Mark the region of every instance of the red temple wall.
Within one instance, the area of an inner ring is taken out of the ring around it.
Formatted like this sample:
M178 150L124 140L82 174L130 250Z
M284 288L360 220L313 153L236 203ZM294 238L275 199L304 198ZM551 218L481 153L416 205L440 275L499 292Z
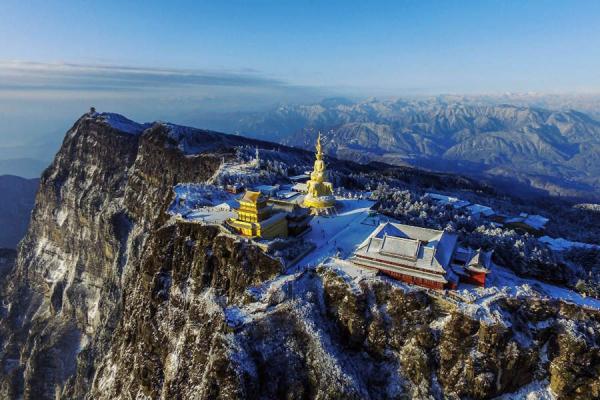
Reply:
M412 276L390 271L381 269L379 271L383 274L404 282L407 283L433 289L443 289L443 283L429 280Z
M469 272L469 276L467 277L461 277L461 280L471 284L476 285L483 287L485 286L486 274L481 272L480 273L474 272Z

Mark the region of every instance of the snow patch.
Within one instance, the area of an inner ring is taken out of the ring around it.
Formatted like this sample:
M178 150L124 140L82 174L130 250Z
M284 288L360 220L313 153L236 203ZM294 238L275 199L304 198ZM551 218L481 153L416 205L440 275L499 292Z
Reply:
M62 227L62 226L68 215L68 213L66 210L62 209L60 209L57 214L56 219L59 226Z
M168 209L168 213L188 221L194 221L208 223L219 224L234 216L232 209L236 206L236 197L233 195L211 185L187 183L183 183L175 186L173 190L175 197Z
M128 119L120 114L112 113L99 113L96 117L113 128L121 132L132 135L140 135L145 129L149 128L153 124L147 123L141 124Z
M495 400L555 400L556 396L550 389L547 381L535 381L521 388L517 391L512 393L505 394L495 398Z
M546 244L551 250L558 251L563 251L568 250L572 248L599 249L600 249L600 245L572 241L562 238L554 238L547 236L543 236L537 240L541 242Z
M316 245L316 249L298 262L297 267L316 266L332 256L337 256L344 258L350 256L361 242L365 240L375 227L371 222L370 211L375 202L369 200L337 199L338 205L338 214L333 216L317 216L312 219L310 224L312 229L303 238L311 241Z

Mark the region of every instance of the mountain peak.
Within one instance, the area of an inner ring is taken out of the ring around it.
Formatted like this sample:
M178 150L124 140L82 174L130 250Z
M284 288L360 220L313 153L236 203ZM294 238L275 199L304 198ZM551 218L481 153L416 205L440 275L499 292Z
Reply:
M88 118L95 119L97 122L109 125L112 128L126 134L135 135L139 135L146 129L153 125L152 123L139 123L129 119L124 116L120 114L107 112L101 113L94 113L88 114Z

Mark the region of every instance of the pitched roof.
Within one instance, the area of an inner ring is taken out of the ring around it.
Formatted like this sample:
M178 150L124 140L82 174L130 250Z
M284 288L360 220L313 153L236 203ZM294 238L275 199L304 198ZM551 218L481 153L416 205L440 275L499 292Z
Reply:
M374 237L383 238L385 235L419 240L425 242L431 242L440 239L442 231L414 226L388 222L380 224L373 234Z
M432 193L428 192L426 195L440 204L451 205L455 208L461 208L466 206L470 204L470 202L458 198L436 193Z
M395 259L402 259L414 267L435 271L443 271L449 263L455 248L457 239L456 235L442 231L394 223L387 222L379 225L367 239L360 245L355 254L367 256L371 254L377 258L386 259L391 262Z
M472 214L482 214L485 216L490 216L495 214L495 211L490 207L479 204L474 204L467 207L466 207L468 211Z
M478 272L482 272L489 273L489 269L491 264L492 251L485 252L480 249L473 253L473 255L466 265L467 268Z
M405 258L412 259L416 259L418 255L420 245L418 240L406 238L391 236L386 235L383 239L382 244L380 251L386 253L400 257Z
M245 202L256 203L259 201L264 200L264 197L261 192L255 191L246 190L243 197L239 200Z

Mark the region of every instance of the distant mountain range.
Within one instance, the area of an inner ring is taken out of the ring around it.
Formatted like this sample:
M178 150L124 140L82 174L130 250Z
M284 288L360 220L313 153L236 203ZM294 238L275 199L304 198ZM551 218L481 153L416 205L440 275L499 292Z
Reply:
M14 175L26 178L36 178L40 177L45 168L49 165L49 162L36 159L26 158L16 158L12 159L0 159L0 175Z
M20 177L8 175L0 175L0 216L0 220L2 224L0 231L0 248L15 248L18 243L23 237L27 230L30 218L31 211L34 205L36 192L39 184L39 179L25 179Z
M454 101L439 99L406 101L402 100L387 101L373 100L354 102L344 99L329 99L317 104L307 105L283 105L269 112L240 114L229 119L226 129L240 134L306 148L312 148L318 131L323 133L325 150L331 155L362 162L376 160L401 165L410 165L441 171L465 174L516 190L525 195L538 193L577 198L600 200L600 122L585 114L574 110L554 111L527 106Z
M0 145L0 175L14 175L26 178L39 178L45 168L49 166L53 157L60 146L61 138L58 134L52 133L46 137L18 145Z

